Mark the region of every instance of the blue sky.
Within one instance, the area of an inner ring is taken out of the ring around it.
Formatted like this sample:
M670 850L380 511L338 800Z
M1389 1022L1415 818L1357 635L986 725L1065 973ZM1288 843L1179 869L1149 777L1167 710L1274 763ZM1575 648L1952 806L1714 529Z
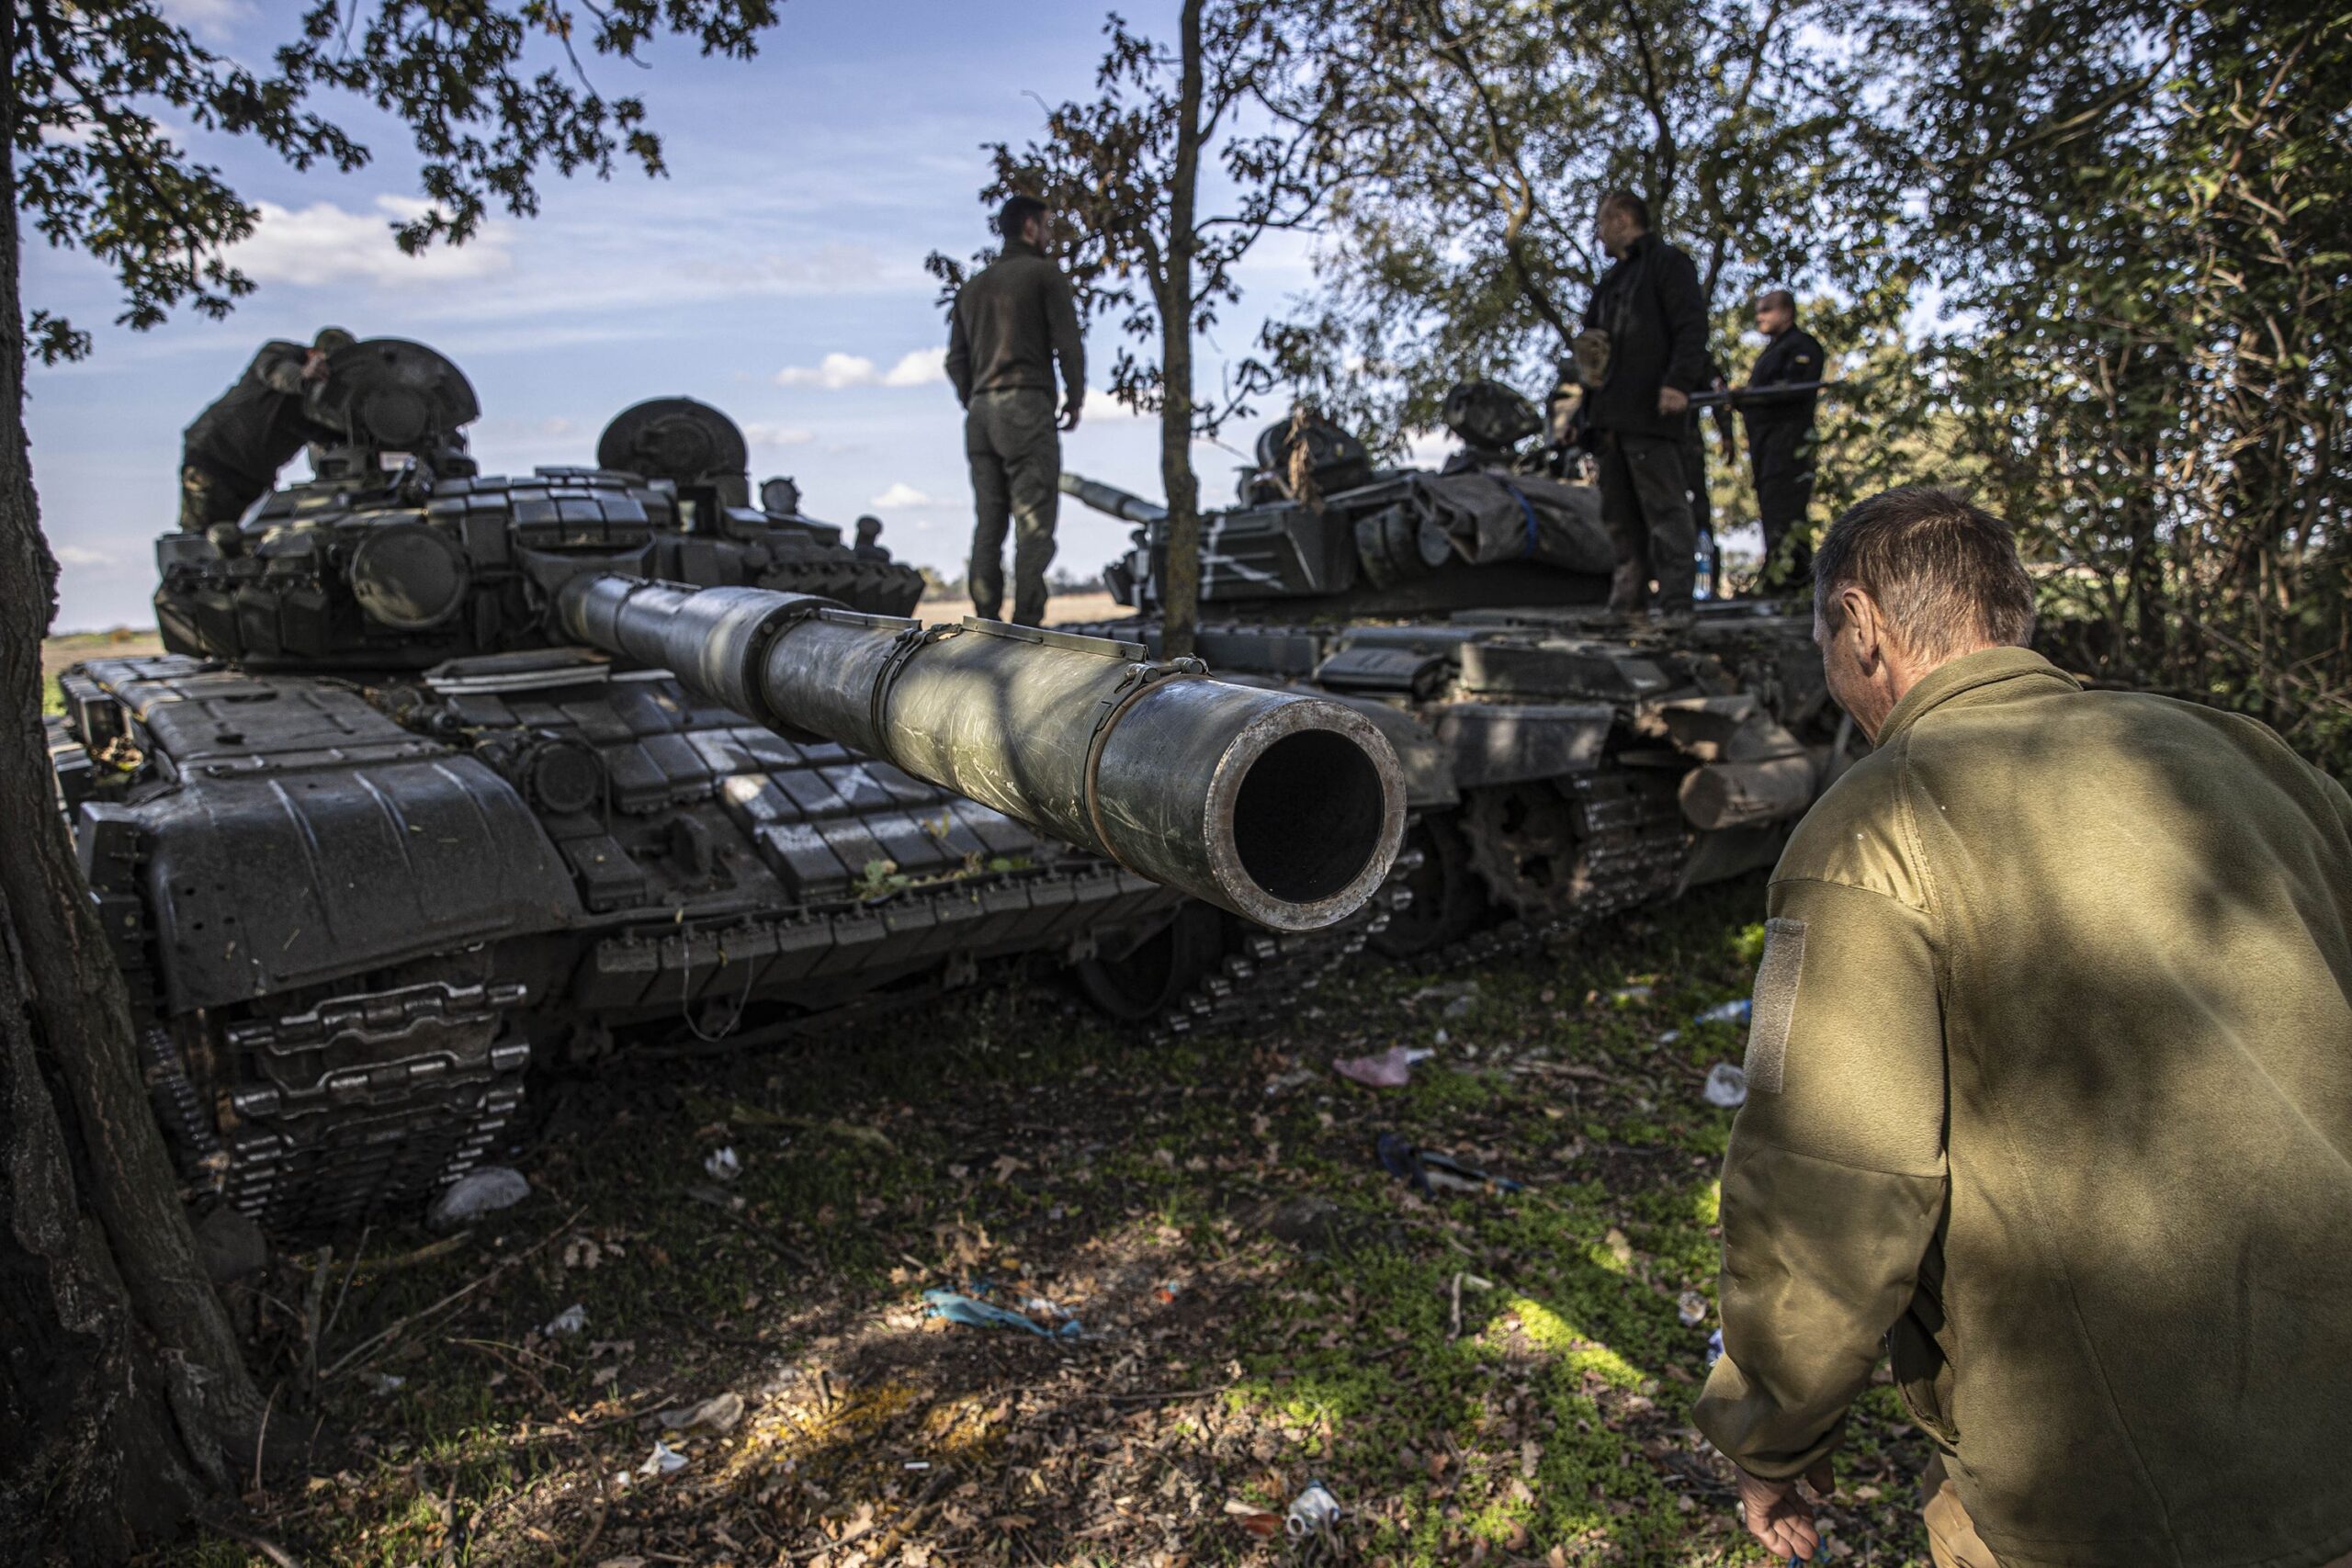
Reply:
M485 473L591 461L596 434L612 413L646 396L685 393L726 408L752 436L752 476L796 475L812 514L842 522L873 510L901 558L960 571L969 517L957 407L935 367L945 333L922 260L933 248L965 255L985 243L983 141L1034 135L1047 102L1086 94L1101 47L1102 6L1071 0L787 0L754 62L703 62L688 48L662 48L650 73L605 61L590 68L605 93L639 92L664 140L670 177L546 182L537 219L497 219L468 247L413 261L392 247L388 220L414 197L413 162L401 130L360 111L345 117L377 155L360 173L298 175L232 139L197 144L266 215L238 259L261 288L224 323L183 317L144 334L108 326L117 307L104 273L82 256L27 246L26 306L66 311L96 338L85 363L32 371L28 418L45 527L63 563L59 629L151 624L152 540L175 518L180 430L269 336L306 338L323 323L431 343L468 372L485 411L471 436ZM1064 449L1067 467L1156 495L1157 432L1097 393ZM1260 320L1312 282L1304 244L1278 238L1244 264L1244 302L1206 345L1204 378L1249 348ZM300 6L283 0L166 0L164 8L220 51L255 61L291 29ZM1125 526L1065 503L1057 566L1089 574L1124 546ZM1234 455L1197 448L1205 497L1226 494ZM1116 346L1112 325L1090 326L1090 367L1098 389ZM1172 0L1121 7L1147 30L1175 11Z

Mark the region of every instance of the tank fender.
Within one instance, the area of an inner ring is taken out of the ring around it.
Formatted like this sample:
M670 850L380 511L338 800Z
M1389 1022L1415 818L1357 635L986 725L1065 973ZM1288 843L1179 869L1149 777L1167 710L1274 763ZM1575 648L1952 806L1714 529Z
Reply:
M1458 785L1468 788L1558 777L1588 771L1600 764L1615 716L1608 704L1497 704L1464 702L1446 705L1438 716L1435 734L1449 758Z
M144 873L169 1010L179 1012L300 987L489 941L571 925L582 917L571 877L529 807L508 783L470 755L441 755L314 771L277 770L238 777L197 777L134 808L149 851Z

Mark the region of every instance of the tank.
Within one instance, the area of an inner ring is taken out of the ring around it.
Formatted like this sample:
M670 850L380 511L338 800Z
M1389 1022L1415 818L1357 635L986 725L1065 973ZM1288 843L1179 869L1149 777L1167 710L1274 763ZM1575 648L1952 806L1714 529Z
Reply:
M1204 516L1197 654L1223 676L1345 703L1384 731L1402 762L1408 799L1403 900L1370 944L1390 957L1436 965L1487 958L1774 861L1792 825L1859 747L1851 726L1827 698L1805 602L1702 601L1690 618L1622 617L1605 609L1612 556L1595 487L1576 478L1577 454L1541 439L1544 422L1525 398L1489 381L1456 389L1444 410L1458 447L1437 468L1376 468L1362 443L1305 413L1267 428L1239 480L1237 505ZM1157 647L1168 531L1159 504L1072 473L1061 484L1077 500L1135 525L1131 548L1105 569L1106 585L1133 615L1074 629ZM1239 938L1236 929L1192 919L1121 958L1096 960L1089 982L1105 1005L1148 1017ZM1227 1010L1279 1004L1235 998Z
M1131 953L1196 907L1257 932L1260 963L1363 940L1385 909L1405 815L1405 779L1381 730L1353 709L1300 694L1211 679L1196 660L1152 661L1140 645L972 621L929 627L909 618L920 575L850 549L778 479L752 505L741 433L716 409L672 398L626 410L598 442L598 465L502 479L477 475L462 436L477 403L457 367L421 344L378 339L338 352L311 412L345 439L313 454L314 478L264 497L239 524L159 539L156 608L166 656L89 661L67 672L51 749L85 876L131 994L155 1108L197 1203L226 1202L278 1231L322 1231L425 1199L512 1135L534 1072L645 1050L693 1056L922 1000L1007 964Z

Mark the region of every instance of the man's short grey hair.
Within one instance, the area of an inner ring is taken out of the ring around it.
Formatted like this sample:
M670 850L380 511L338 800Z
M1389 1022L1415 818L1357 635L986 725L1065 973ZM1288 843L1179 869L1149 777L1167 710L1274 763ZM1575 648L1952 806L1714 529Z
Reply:
M1815 602L1833 631L1838 624L1835 594L1849 583L1870 593L1909 655L1938 660L1985 645L2025 645L2036 623L2034 589L2017 551L2013 528L1956 490L1908 485L1866 499L1848 510L1829 529L1814 556Z

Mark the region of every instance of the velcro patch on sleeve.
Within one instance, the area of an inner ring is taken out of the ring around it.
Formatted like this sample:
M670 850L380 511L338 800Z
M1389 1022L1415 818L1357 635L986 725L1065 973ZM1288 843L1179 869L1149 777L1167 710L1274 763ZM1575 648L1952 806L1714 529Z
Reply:
M1754 989L1745 1073L1750 1091L1782 1092L1786 1050L1797 998L1807 928L1802 919L1775 918L1767 922L1766 942Z

